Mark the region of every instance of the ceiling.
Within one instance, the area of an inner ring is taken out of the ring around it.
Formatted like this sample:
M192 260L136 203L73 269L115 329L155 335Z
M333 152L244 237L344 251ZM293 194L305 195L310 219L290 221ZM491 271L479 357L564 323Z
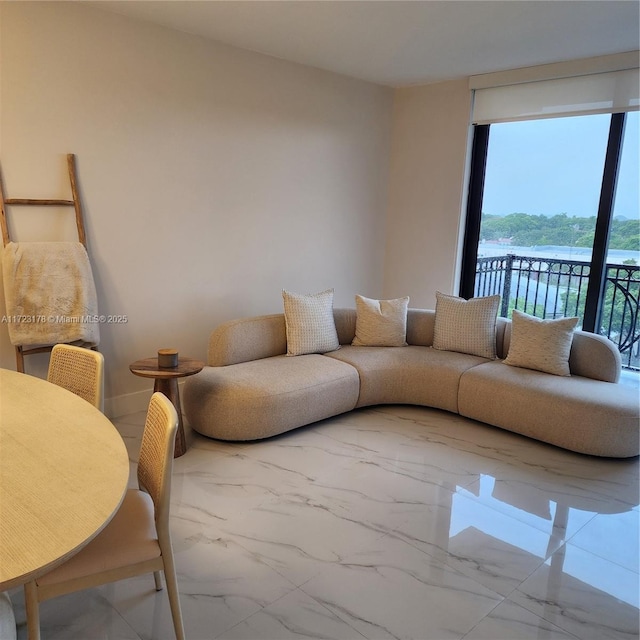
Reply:
M109 0L89 3L104 9L290 61L389 86L425 84L483 73L636 50L640 49L640 3L636 0L371 0L226 0Z

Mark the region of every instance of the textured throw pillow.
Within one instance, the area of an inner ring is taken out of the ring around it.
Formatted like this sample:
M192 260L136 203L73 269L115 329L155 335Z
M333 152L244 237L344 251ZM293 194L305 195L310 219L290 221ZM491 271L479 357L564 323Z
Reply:
M333 304L334 290L330 289L319 293L307 295L296 294L283 290L284 310L287 341L287 355L293 356L314 353L324 353L336 350L340 347L333 314Z
M514 309L512 316L511 339L508 354L504 362L508 365L536 370L560 376L570 376L569 360L574 330L578 322L578 318L566 318L543 320L518 311Z
M436 292L436 305L433 348L440 350L453 351L492 359L496 359L496 332L497 316L501 297L497 295L466 300L461 298Z
M409 301L409 297L390 300L374 300L356 294L356 322L355 337L351 344L355 346L407 346L406 335L407 312Z

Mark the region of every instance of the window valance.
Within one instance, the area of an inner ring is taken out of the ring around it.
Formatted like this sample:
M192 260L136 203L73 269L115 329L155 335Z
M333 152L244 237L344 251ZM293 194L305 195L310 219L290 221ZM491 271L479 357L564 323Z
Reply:
M624 54L615 58L609 66L627 66L633 67L614 70L598 70L589 73L584 70L589 66L564 63L510 72L472 77L469 85L474 91L472 119L473 124L481 124L567 116L631 111L640 109L640 77L637 54ZM549 77L556 74L562 77Z

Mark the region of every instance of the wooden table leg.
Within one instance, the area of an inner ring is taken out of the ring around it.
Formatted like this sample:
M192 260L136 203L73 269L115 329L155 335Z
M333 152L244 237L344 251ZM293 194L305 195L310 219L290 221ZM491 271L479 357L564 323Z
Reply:
M159 378L155 380L154 388L154 392L160 392L167 396L174 406L178 416L178 427L175 442L174 458L182 456L186 451L186 442L180 401L178 385L178 380L175 378L165 379L167 378Z
M27 615L27 634L28 640L40 640L41 636L40 631L39 604L38 599L37 586L33 580L26 583L24 587L25 604Z

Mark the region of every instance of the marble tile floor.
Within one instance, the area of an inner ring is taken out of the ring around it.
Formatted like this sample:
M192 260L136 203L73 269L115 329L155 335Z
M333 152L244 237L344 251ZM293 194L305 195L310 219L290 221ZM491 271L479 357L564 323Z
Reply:
M639 460L607 460L575 454L437 410L406 406L385 406L359 410L261 442L227 444L190 433L188 453L175 460L172 496L172 535L187 639L193 640L393 639L414 640L632 640L639 635ZM42 640L161 640L174 638L166 591L156 593L150 575L47 601L41 605ZM134 473L144 416L143 412L116 420L130 453ZM20 639L26 638L22 592L12 592Z

